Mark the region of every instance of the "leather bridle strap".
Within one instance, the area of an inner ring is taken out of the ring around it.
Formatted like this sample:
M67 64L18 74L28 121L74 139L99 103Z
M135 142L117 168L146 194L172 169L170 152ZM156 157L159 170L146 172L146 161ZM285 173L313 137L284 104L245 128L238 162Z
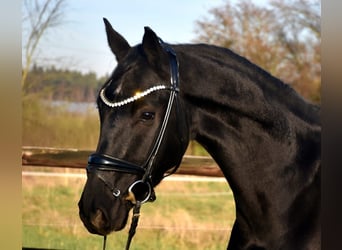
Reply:
M139 219L140 215L140 210L142 203L139 201L138 200L133 209L133 211L131 226L130 227L128 236L125 249L128 250L129 250L131 242L135 234Z
M88 163L87 170L90 171L94 169L96 170L109 171L122 172L126 173L130 173L138 175L141 175L145 173L145 169L139 166L134 164L108 155L103 154L99 154L93 153L95 154L90 155L88 159Z
M160 43L169 56L170 68L171 77L170 82L171 83L170 94L167 106L162 124L159 133L157 137L153 148L144 166L146 166L146 172L143 178L143 181L147 181L151 180L152 170L153 163L158 152L166 130L169 120L173 105L179 91L178 70L178 62L174 50L166 44L160 39Z
M172 110L173 104L179 90L179 80L178 61L175 53L173 49L166 44L159 38L159 41L161 45L168 54L169 56L170 67L171 79L170 78L171 85L170 94L164 118L159 133L157 137L153 148L144 166L146 166L146 171L142 179L142 182L152 183L152 167L156 156L159 150L162 141L164 137L165 131L168 124L169 118ZM126 245L126 250L129 250L132 239L134 237L138 223L140 215L140 210L142 203L138 200L133 210L133 215L128 237ZM174 168L176 169L179 167L177 166Z

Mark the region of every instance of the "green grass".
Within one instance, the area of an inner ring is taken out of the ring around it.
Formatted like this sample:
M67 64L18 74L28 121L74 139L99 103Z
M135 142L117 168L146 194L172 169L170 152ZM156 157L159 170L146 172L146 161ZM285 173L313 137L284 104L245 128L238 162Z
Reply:
M142 207L140 220L136 235L133 240L131 249L156 249L160 250L183 249L226 249L230 231L235 215L235 209L232 194L226 183L216 182L170 182L165 181L156 188L157 200L153 203L147 203ZM70 179L59 177L54 178L48 177L32 177L24 176L22 180L22 194L23 198L22 219L22 244L26 247L68 249L102 249L102 237L88 233L79 219L77 203L84 185L85 179ZM107 249L124 249L127 236L128 226L123 231L114 233L107 237Z
M27 97L23 99L22 118L22 144L28 146L38 146L85 149L93 149L96 147L99 133L99 121L97 111L92 110L85 114L70 113L64 107L50 107L42 102L41 100Z

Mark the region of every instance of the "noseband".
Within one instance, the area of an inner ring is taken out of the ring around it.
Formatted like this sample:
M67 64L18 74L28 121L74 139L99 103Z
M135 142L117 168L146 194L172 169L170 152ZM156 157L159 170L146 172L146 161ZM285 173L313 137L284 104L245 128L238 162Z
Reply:
M140 208L142 204L148 201L153 202L155 199L152 181L153 164L163 140L174 102L178 102L177 95L179 91L179 78L178 63L175 51L168 45L159 39L160 44L169 56L170 72L170 86L162 85L158 85L148 89L141 93L119 102L111 102L106 98L104 93L105 88L100 91L100 98L106 105L112 108L120 107L137 100L153 92L161 90L169 90L170 92L168 102L163 121L160 128L159 132L156 137L154 144L144 164L140 166L130 162L107 155L95 153L89 156L87 170L88 172L95 171L97 172L97 176L110 188L114 196L119 196L121 191L111 187L110 183L101 175L101 171L112 171L133 174L143 177L139 180L134 182L128 189L128 193L129 199L134 205L132 221L126 246L126 249L129 249L131 241L135 233L138 222L140 212ZM179 166L175 166L170 173L164 176L164 177L176 172ZM106 236L104 236L104 244L103 249L105 249L106 240ZM177 108L180 106L176 104Z

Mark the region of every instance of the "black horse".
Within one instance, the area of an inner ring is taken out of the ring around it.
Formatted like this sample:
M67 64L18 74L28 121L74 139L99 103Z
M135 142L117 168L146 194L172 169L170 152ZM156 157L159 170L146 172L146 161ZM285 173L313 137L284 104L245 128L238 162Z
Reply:
M236 218L228 245L229 250L250 249L320 249L320 143L321 137L320 108L303 100L293 89L254 64L228 49L204 44L182 45L171 45L164 43L151 29L145 28L142 44L132 47L104 18L109 46L116 57L118 64L109 80L103 87L97 100L101 125L100 135L96 153L90 156L87 169L88 177L79 203L80 217L89 232L102 235L123 229L126 224L129 212L136 204L154 200L155 196L153 188L162 180L166 173L172 173L179 164L190 140L196 140L208 151L220 167L233 192L236 208Z

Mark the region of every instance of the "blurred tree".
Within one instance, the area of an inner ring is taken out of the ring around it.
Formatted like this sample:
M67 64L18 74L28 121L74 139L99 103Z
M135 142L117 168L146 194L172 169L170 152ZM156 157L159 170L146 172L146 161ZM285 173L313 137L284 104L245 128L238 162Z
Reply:
M23 0L23 31L27 33L27 40L23 41L23 48L24 64L22 70L22 76L21 83L22 87L24 86L27 76L31 66L32 61L38 45L46 31L61 24L64 11L65 4L65 0Z
M82 73L78 71L58 69L52 65L49 67L41 67L34 64L33 65L27 77L26 84L22 87L26 97L36 98L51 101L60 101L83 102L95 102L96 100L97 94L100 88L108 76L98 78L96 74L92 72L86 73Z
M321 37L320 20L320 12L321 4L319 0L274 0L263 6L259 6L249 0L239 0L233 5L230 1L226 1L224 5L210 10L209 15L196 22L196 42L205 42L229 48L253 62L294 87L302 96L315 102L320 102L321 74L320 41Z

